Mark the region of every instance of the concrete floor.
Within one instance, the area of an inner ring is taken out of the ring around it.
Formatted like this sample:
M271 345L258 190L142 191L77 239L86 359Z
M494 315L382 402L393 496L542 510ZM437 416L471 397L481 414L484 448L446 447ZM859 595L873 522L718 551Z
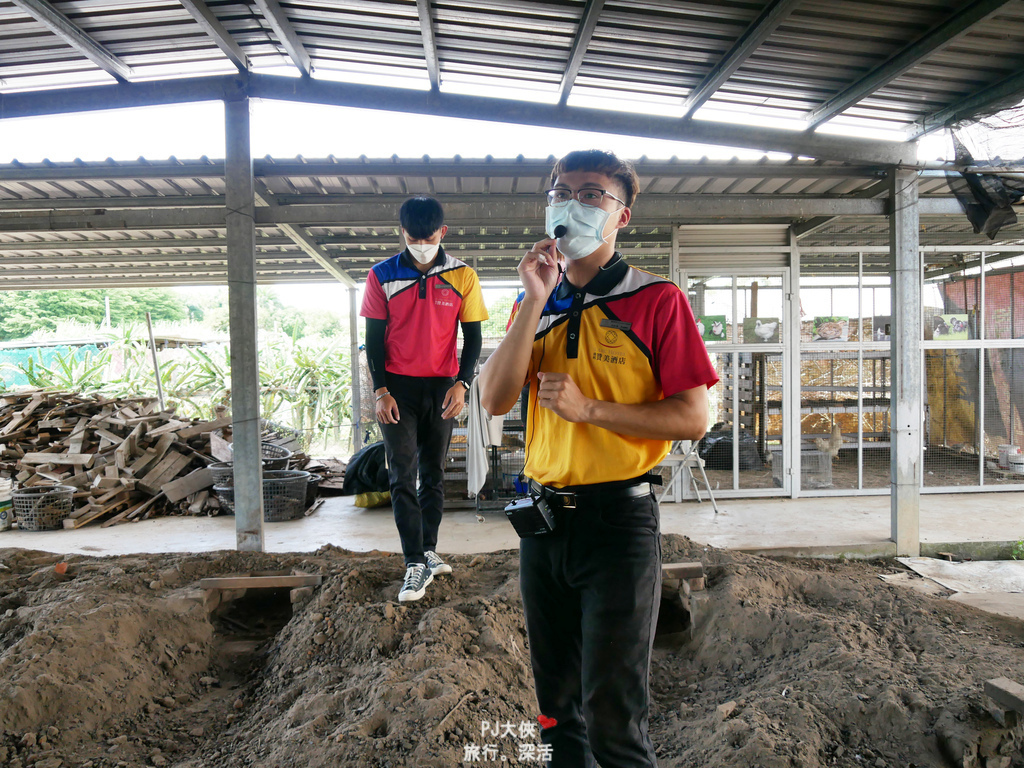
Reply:
M662 504L662 530L718 547L753 552L815 556L863 556L896 554L890 536L890 501L888 496L798 499L751 499L720 501L717 516L709 503ZM98 526L44 532L0 531L0 546L102 556L146 552L194 552L235 549L234 517L225 516L213 518L165 517L103 529ZM963 494L921 496L921 527L922 555L948 550L980 560L1007 556L1011 543L1024 537L1024 493ZM313 551L328 543L354 551L395 551L400 549L390 507L366 510L354 506L352 497L328 497L318 510L308 518L265 525L265 550L274 552ZM482 523L474 511L446 511L438 549L441 553L466 554L518 548L518 539L501 511L485 513Z

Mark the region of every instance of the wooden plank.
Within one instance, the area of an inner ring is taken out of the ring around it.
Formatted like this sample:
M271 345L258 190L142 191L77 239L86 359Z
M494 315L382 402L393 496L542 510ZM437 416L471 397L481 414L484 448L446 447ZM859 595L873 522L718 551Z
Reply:
M231 417L223 417L213 421L201 422L181 430L177 433L179 438L186 439L202 434L211 432L216 429L221 429L231 425L232 421Z
M60 454L41 452L35 452L33 453L27 453L20 461L25 464L43 464L48 463L78 465L87 467L94 461L94 454L74 453L76 454L68 453Z
M165 434L159 438L155 446L148 449L131 465L129 469L131 473L137 476L144 473L150 469L161 460L175 440L175 435L171 434Z
M1003 677L985 681L984 690L986 694L1002 706L1016 711L1024 716L1024 686L1007 678Z
M113 433L105 429L97 427L98 428L94 428L94 433L107 440L112 444L119 445L124 441L124 437Z
M68 440L68 449L69 453L81 453L86 435L86 428L88 424L88 418L81 416L74 427Z
M124 499L99 508L94 508L81 517L75 518L71 517L67 518L62 522L65 529L76 529L96 520L105 515L117 510L122 506L129 503L127 493Z
M320 586L323 577L319 574L298 574L296 575L262 576L237 576L206 578L199 580L200 587L204 589L240 589L263 588L290 588L306 586Z
M115 464L119 469L123 469L127 467L127 462L136 454L138 441L145 433L145 425L139 423L122 442L115 451Z
M141 508L152 504L155 499L152 498L127 508L101 524L100 528L106 528L117 524L123 521L128 517Z
M175 420L171 420L163 425L149 431L149 436L156 437L172 432L176 433L181 430L190 426L189 422Z
M205 467L196 470L182 477L170 480L159 487L171 503L175 503L198 491L213 486L213 476L211 471Z
M136 519L144 513L148 513L148 512L158 500L165 500L165 498L161 492L151 498L127 514L127 519Z
M195 494L195 497L189 505L188 509L188 513L194 516L202 514L210 495L210 490L202 490Z
M141 479L137 481L137 487L145 492L154 494L160 492L163 485L172 479L192 461L191 457L180 454L176 451L172 451Z
M704 570L701 562L678 562L680 563L662 564L662 571L663 578L683 580L696 579L704 577Z

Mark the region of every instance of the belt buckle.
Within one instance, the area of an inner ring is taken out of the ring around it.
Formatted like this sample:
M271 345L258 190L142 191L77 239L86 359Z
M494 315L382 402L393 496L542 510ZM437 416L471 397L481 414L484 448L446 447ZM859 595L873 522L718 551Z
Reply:
M557 492L561 505L563 509L576 509L576 495L573 493L565 493Z

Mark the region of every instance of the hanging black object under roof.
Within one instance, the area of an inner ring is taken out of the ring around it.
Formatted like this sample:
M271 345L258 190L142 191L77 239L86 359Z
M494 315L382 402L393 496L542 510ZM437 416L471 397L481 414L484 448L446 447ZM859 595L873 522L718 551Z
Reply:
M974 167L980 170L987 168L1000 169L991 173L979 172L948 172L947 177L950 188L959 201L975 231L994 239L1001 228L1015 223L1018 219L1012 207L1024 197L1024 103L989 116L962 121L951 127L957 165Z

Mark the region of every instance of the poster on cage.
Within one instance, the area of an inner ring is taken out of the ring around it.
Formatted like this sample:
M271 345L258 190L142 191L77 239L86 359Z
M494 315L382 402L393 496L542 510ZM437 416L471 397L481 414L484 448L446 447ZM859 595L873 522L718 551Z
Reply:
M840 341L845 342L849 340L849 316L819 316L814 318L812 329L812 341Z
M705 315L696 317L698 330L704 342L723 342L727 340L727 319L725 315Z
M943 314L933 318L932 338L937 341L968 340L968 314Z
M778 317L759 317L757 318L745 318L743 325L743 343L779 343L781 339L781 324Z

